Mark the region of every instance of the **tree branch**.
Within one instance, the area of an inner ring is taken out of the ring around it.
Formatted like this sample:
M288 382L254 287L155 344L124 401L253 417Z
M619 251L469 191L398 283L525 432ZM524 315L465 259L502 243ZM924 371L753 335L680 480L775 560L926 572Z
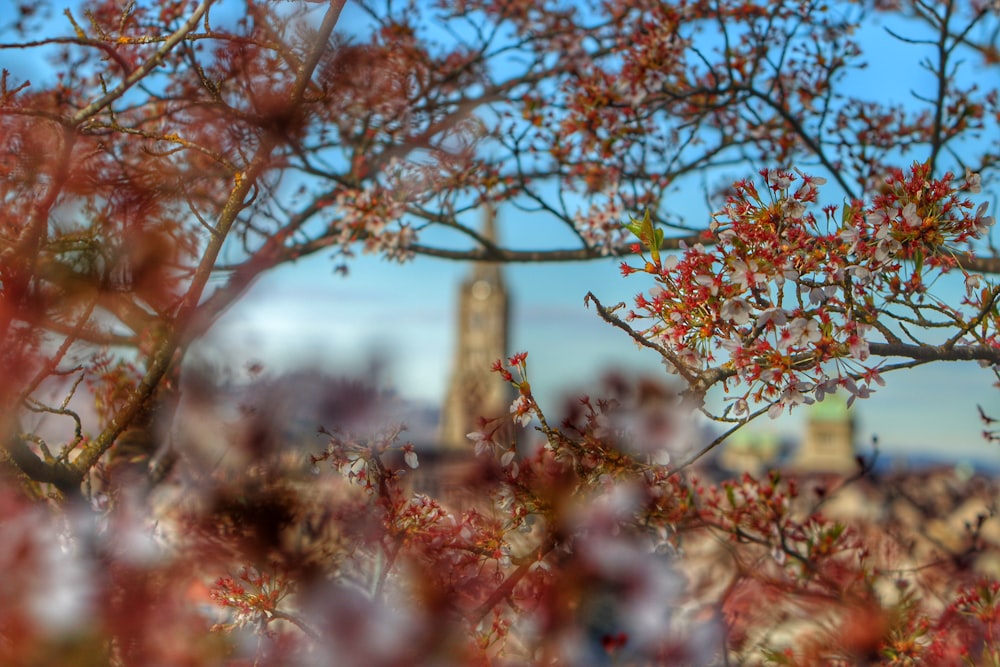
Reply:
M98 437L83 450L70 466L78 483L111 446L118 436L140 412L148 401L182 349L186 328L197 313L198 305L225 240L261 176L270 168L271 158L279 140L271 134L265 134L253 158L246 169L234 175L234 184L216 225L217 233L210 237L177 315L173 331L164 337L151 357L145 374L130 398ZM313 45L313 51L305 61L309 65L300 70L292 94L291 105L301 104L306 85L302 80L310 78L320 57L314 52L324 50L346 0L331 0Z

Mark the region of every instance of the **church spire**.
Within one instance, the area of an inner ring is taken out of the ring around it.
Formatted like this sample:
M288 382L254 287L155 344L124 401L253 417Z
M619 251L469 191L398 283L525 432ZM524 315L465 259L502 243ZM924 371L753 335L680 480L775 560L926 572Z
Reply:
M449 448L468 448L470 444L466 435L475 429L478 416L496 417L507 413L510 396L509 388L498 375L489 371L493 361L507 357L508 321L509 307L507 291L500 263L483 261L474 263L470 274L463 282L460 288L456 322L457 334L449 386L442 412L440 439L442 446ZM492 244L497 242L495 211L489 206L484 213L480 235Z
M503 279L499 262L480 261L473 263L472 275L474 280L481 279L502 285ZM489 243L496 245L498 241L496 225L496 212L492 205L488 204L484 210L480 236Z

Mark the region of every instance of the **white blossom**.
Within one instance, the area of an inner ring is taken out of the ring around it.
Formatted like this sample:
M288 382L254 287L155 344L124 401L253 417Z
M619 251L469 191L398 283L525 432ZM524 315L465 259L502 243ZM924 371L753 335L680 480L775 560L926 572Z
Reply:
M791 219L800 219L807 209L803 203L792 197L793 198L787 198L781 203L782 212Z
M975 291L979 289L982 283L982 276L977 274L968 274L965 279L965 287L967 295L971 297Z
M886 223L888 220L888 213L883 209L879 209L865 215L865 221L872 227L876 229L885 227Z
M527 398L521 395L512 403L509 410L515 423L519 423L523 427L527 427L530 423L532 418L531 405Z
M857 228L853 227L847 227L841 230L838 234L843 241L850 244L847 253L850 254L855 252L857 244L860 239L860 233Z
M787 327L783 329L779 335L778 348L782 350L786 350L791 347L818 341L822 337L818 323L814 320L799 317L792 321Z
M786 324L787 320L786 313L782 308L776 306L765 309L761 312L757 319L757 326L762 327L770 322L777 326L782 326Z
M419 462L418 457L415 451L411 448L404 451L404 460L408 467L415 469L419 467Z
M909 227L917 227L921 225L922 221L921 217L917 214L915 203L911 202L906 204L901 213L904 220Z
M746 300L739 298L727 300L722 306L720 310L720 314L723 320L731 321L738 325L746 324L750 319L750 306Z
M734 407L734 412L735 416L740 417L744 416L749 414L749 406L747 400L744 398L740 398L735 401Z
M900 250L902 246L896 239L889 237L880 241L876 247L875 258L877 262L884 262L895 255Z
M988 233L989 229L993 226L995 221L993 217L985 215L988 208L988 202L983 202L978 208L974 219L975 229L975 237L980 238Z
M766 275L758 270L758 265L756 261L752 260L745 262L741 260L735 260L732 265L731 270L732 280L743 289L752 288L766 279Z
M979 194L981 190L982 179L979 173L976 173L966 168L966 181L969 192L973 194Z
M865 267L858 265L848 267L848 271L862 286L870 282L872 277L870 270Z

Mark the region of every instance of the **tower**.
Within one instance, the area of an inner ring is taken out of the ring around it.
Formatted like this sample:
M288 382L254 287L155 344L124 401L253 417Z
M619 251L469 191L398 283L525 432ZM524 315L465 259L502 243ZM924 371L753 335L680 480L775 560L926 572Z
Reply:
M858 471L854 442L854 417L848 408L846 400L838 394L826 395L824 400L813 405L808 415L804 438L793 464L797 471L847 474Z
M445 448L467 448L471 445L466 435L475 428L479 416L495 417L507 414L511 395L510 388L499 375L490 371L493 361L506 357L508 333L508 297L500 266L494 262L476 262L460 288L456 322L457 336L450 382L442 413L440 443ZM496 241L495 212L489 207L484 216L482 234L489 241Z

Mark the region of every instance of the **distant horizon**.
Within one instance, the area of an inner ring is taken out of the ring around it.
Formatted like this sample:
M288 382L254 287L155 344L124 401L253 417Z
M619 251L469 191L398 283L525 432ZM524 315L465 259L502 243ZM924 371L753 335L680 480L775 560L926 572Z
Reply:
M893 384L901 385L897 392L907 390L909 383L899 382L906 375L898 374L887 379L887 386L868 399L857 401L852 409L856 422L855 446L860 454L871 454L872 435L879 435L879 460L897 462L908 460L912 462L952 463L973 462L976 468L1000 472L1000 447L987 442L979 435L983 428L977 417L971 428L962 429L958 433L968 439L963 443L936 443L930 440L904 439L913 429L879 408L885 393L895 404L899 400L891 390ZM389 364L381 371L383 378L371 377L357 367L349 368L335 364L299 363L283 364L272 360L264 363L263 381L272 381L301 374L319 374L333 380L365 380L373 382L373 388L401 401L405 407L424 411L432 409L439 419L444 399L444 392L436 396L430 393L408 391L409 387L391 380L394 372ZM739 433L754 435L769 434L784 442L799 443L811 406L803 405L778 420L772 420L762 417L744 426ZM568 382L547 387L551 378L538 381L539 374L535 368L533 386L542 385L539 394L543 409L552 417L560 417L571 387L580 390L588 388L577 383ZM430 437L427 423L420 430L412 429L402 437L413 437L415 444L424 445L420 436ZM378 359L378 351L370 351L369 355L357 355L354 360L365 366ZM591 369L594 382L590 388L598 395L599 385L597 381L606 371ZM630 375L639 376L643 372L632 365L615 369ZM706 420L704 425L720 434L723 430L721 425ZM965 403L970 420L976 413L975 402ZM953 398L952 403L960 406L964 403ZM892 427L900 428L901 433L893 434ZM665 372L659 371L662 379L669 379ZM940 415L941 419L947 421L946 415ZM529 357L529 361L542 361ZM543 362L539 366L549 366Z

